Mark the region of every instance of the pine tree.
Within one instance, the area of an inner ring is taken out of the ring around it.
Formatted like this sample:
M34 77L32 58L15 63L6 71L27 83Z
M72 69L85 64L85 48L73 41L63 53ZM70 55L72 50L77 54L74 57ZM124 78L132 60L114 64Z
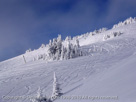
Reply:
M61 36L62 35L58 35L57 40L57 42L61 42L62 41Z
M57 35L59 36L55 39L54 38L52 42L51 39L48 45L49 46L45 46L48 48L48 53L46 57L47 60L58 60L69 59L80 56L80 51L79 47L80 47L78 38L75 38L74 41L75 41L74 45L72 41L71 43L71 37L66 37L65 41L63 42L62 43L61 35ZM43 59L45 59L44 57L43 55Z
M76 44L74 47L75 57L78 56L78 50Z
M29 48L30 49L26 50L26 53L33 51Z
M42 44L40 48L45 48L45 44Z
M66 61L67 57L67 48L64 47L64 55L63 53L64 57L63 59L65 59Z
M63 60L64 58L65 53L64 46L62 46L61 49L61 55L60 60Z
M56 53L55 54L56 60L59 60L61 56L61 52L62 42L61 35L58 35L57 41L56 44L57 45L56 49Z
M71 48L70 50L71 45L70 47L70 41L67 42L67 46L66 50L67 48L66 59L70 59L70 54Z
M49 41L49 46L53 45L52 44L52 41L50 39Z
M55 72L54 73L54 78L53 87L52 100L56 99L56 98L61 96L62 95L60 87L60 83L59 85Z
M71 40L71 36L67 36L65 39L65 41L70 41Z
M36 98L33 100L31 101L34 102L49 102L49 101L45 95L44 97L41 89L39 86L39 89L38 89Z
M79 42L78 38L77 40L76 38L76 46L79 48L80 47Z
M37 98L40 98L38 99L43 98L43 94L41 89L40 86L37 92Z

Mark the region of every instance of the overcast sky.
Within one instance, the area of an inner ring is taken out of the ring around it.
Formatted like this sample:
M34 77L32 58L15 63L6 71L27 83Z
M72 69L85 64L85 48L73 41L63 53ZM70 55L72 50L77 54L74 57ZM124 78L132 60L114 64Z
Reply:
M39 48L42 43L47 44L49 40L55 37L59 34L61 34L64 39L67 36L73 36L77 35L98 29L104 27L111 28L113 24L117 23L124 20L129 17L136 17L136 0L0 0L0 61L2 61L21 54L25 53L25 51L29 48L35 49Z

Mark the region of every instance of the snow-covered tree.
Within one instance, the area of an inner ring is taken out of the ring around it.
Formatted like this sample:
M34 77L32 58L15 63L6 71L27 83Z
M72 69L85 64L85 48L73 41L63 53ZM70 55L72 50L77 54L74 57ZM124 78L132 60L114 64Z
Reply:
M53 39L53 42L50 41L49 46L49 51L48 49L50 59L55 60L59 60L61 56L61 49L62 45L61 34L60 36L59 34L57 39Z
M53 42L49 44L49 54L50 58L52 58L55 59L53 58L56 52L57 45L56 44L57 40L55 39L53 39Z
M94 33L95 34L99 33L99 30L94 30L93 34Z
M30 49L26 50L26 53L33 51L29 48Z
M52 98L51 96L52 100L56 99L56 98L61 96L62 95L60 85L58 82L55 72L54 73L54 78L53 85L53 89Z
M53 45L52 44L52 41L50 39L49 41L49 46Z
M61 36L62 35L58 35L56 46L57 46L56 49L56 53L55 54L56 60L59 60L61 56L62 41Z
M77 40L76 38L76 46L79 48L80 47L79 42L78 38Z
M79 47L80 47L78 38L74 39L75 43L74 44L71 40L71 37L66 37L65 41L63 42L61 38L61 35L57 35L59 36L55 39L54 38L52 42L51 40L48 42L50 43L45 46L48 52L45 54L38 54L37 59L43 59L47 61L58 60L69 59L80 56L80 54Z
M61 55L60 60L63 60L64 58L65 53L65 49L63 45L61 48Z
M123 22L119 22L119 23L114 25L113 28L113 29L121 26L130 24L136 22L136 18L133 18L131 17L127 19Z
M65 41L70 41L71 40L71 36L67 36L65 39Z
M61 42L62 40L61 35L58 35L57 40L57 42Z
M70 50L71 46L70 41L68 41L67 43L66 52L67 50L66 55L66 59L70 59L70 54L71 48Z
M104 41L110 39L121 35L122 34L124 33L120 32L111 32L110 34L104 35L103 39Z
M37 95L35 99L32 99L32 102L51 102L50 99L48 99L45 95L44 97L41 89L40 86L37 92Z
M45 48L45 44L42 44L40 48Z

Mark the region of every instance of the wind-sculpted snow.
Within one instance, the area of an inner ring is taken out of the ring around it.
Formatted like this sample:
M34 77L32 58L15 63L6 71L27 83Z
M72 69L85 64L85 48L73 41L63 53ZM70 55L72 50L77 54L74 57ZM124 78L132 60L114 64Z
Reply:
M53 73L55 72L57 77L60 84L60 88L62 89L63 97L71 96L99 96L97 97L104 96L118 96L118 99L114 100L94 100L99 102L111 102L109 101L116 102L135 102L136 100L135 96L136 92L136 78L135 80L136 75L135 73L136 71L135 66L136 58L135 60L136 52L136 23L131 23L133 24L122 26L122 27L109 30L97 35L93 36L93 39L87 38L85 41L83 37L83 39L79 39L80 48L84 52L84 56L81 56L73 59L65 60L60 60L56 61L48 62L44 60L39 60L31 61L31 57L26 55L30 54L33 55L46 51L46 49L42 50L42 49L37 50L24 54L26 60L26 64L24 61L23 55L8 60L0 63L0 102L31 102L29 97L36 97L37 89L40 87L44 95L48 97L52 95L53 77ZM112 33L110 32L122 32L123 34L117 37L104 41L103 40L104 35ZM91 102L92 100L83 99L79 100L77 99L73 100L63 99L56 99L55 102L73 102L71 101L78 102Z

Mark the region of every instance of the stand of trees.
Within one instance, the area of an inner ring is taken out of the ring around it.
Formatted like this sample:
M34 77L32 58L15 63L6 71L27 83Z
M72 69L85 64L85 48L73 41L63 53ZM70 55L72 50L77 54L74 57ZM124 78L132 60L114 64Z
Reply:
M64 94L61 92L61 90L60 85L56 76L55 72L54 71L54 75L53 80L54 78L53 85L53 89L51 97L46 97L46 95L43 95L43 93L40 87L39 88L37 92L36 98L31 100L33 102L52 102L62 95Z
M70 59L78 56L82 56L82 53L79 49L80 47L78 39L75 40L75 44L74 44L70 42L70 38L67 37L65 41L64 40L65 44L65 46L63 43L61 37L61 35L59 35L57 39L53 39L53 41L50 40L48 47L48 49L49 59L56 60Z

